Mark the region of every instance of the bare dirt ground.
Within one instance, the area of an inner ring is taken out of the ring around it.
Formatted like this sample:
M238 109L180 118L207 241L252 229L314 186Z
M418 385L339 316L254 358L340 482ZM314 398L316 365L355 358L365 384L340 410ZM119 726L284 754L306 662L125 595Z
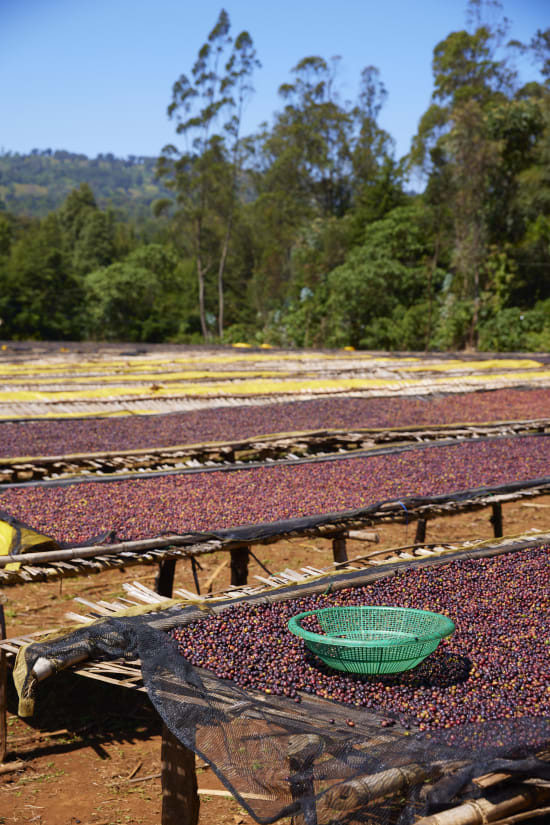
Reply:
M41 684L34 718L23 721L16 716L17 700L10 680L8 727L8 762L23 761L22 769L0 775L0 825L31 823L46 825L159 825L161 805L160 770L160 720L145 694L101 683L67 672ZM6 589L7 636L65 625L64 612L78 609L72 600L78 594L90 599L108 599L122 595L121 582L139 580L152 588L157 568L144 566L103 573L97 576ZM296 539L253 549L256 554L273 573L288 567L299 569L304 563L323 568L332 562L331 542L313 539ZM231 798L219 795L224 790L209 767L198 761L198 773L201 803L200 825L252 825L253 819ZM492 538L489 509L428 522L426 542L460 541L475 538ZM533 528L550 532L550 496L503 505L504 534L512 536ZM349 558L384 548L413 544L416 525L393 524L379 528L380 544L348 543ZM219 553L202 558L200 579L204 582L226 557ZM175 585L194 590L190 565L179 563ZM229 571L226 567L216 580L215 590L229 584ZM265 572L251 559L248 579Z

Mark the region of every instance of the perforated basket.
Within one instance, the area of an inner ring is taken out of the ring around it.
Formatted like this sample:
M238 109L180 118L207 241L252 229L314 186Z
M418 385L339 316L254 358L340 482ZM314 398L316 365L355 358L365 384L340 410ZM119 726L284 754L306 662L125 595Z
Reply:
M380 674L397 673L414 668L436 649L441 639L453 633L455 629L454 623L446 616L428 611L408 608L377 606L335 607L304 612L292 617L288 623L289 631L304 639L308 648L330 667L343 671L366 674ZM306 617L315 615L323 633L313 632L304 628L301 623Z

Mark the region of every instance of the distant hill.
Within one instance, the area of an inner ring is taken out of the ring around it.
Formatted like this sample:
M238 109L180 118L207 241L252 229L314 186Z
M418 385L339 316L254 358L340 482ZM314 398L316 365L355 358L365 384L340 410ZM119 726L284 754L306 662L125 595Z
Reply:
M100 154L95 159L66 151L34 150L28 155L7 152L0 155L0 204L4 204L6 209L14 214L41 217L60 207L69 192L84 182L89 184L100 207L105 208L109 206L138 221L151 218L151 202L168 194L154 177L155 158L130 156L126 159L117 158L110 154Z

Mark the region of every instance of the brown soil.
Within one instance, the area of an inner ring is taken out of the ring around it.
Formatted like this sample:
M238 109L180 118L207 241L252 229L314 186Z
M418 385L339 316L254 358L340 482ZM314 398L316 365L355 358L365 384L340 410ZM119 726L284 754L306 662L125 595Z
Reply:
M31 822L43 825L159 825L161 808L160 769L160 721L146 695L84 678L65 672L41 685L34 718L23 721L16 716L16 695L10 683L8 725L8 762L19 760L25 764L19 771L0 775L0 825ZM155 576L154 566L102 573L98 576L6 589L8 602L5 606L8 636L63 625L66 610L84 611L71 600L76 596L107 600L123 594L121 582L138 580L152 588ZM321 568L333 562L330 541L313 539L296 539L253 549L255 553L273 573L288 567L298 569L305 564ZM233 799L216 794L224 790L210 768L199 761L198 772L201 804L200 825L250 825L253 821ZM493 537L489 509L428 522L426 542L457 541ZM550 532L550 496L531 500L503 505L504 534L515 535L534 528ZM384 548L413 544L416 525L389 524L379 529L380 544L348 542L349 558ZM227 556L218 553L201 559L200 579L204 582ZM194 590L190 565L179 563L174 586ZM215 590L230 583L227 566L216 579ZM254 575L266 575L252 559L248 579L254 583Z

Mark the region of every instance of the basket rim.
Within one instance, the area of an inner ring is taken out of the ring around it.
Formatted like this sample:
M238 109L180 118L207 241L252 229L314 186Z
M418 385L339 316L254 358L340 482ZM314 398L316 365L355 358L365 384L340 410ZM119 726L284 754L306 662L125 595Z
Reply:
M303 618L320 613L344 609L354 611L384 612L388 611L435 616L443 620L443 629L436 633L427 633L416 635L413 644L440 640L452 634L456 628L455 623L446 615L432 611L394 606L346 606L322 608L306 611L291 617L287 624L288 628L293 634L306 640L327 645L339 645L343 647L354 648L361 647L378 648L397 647L412 644L402 639L373 641L348 639L315 633L302 627L300 623Z

